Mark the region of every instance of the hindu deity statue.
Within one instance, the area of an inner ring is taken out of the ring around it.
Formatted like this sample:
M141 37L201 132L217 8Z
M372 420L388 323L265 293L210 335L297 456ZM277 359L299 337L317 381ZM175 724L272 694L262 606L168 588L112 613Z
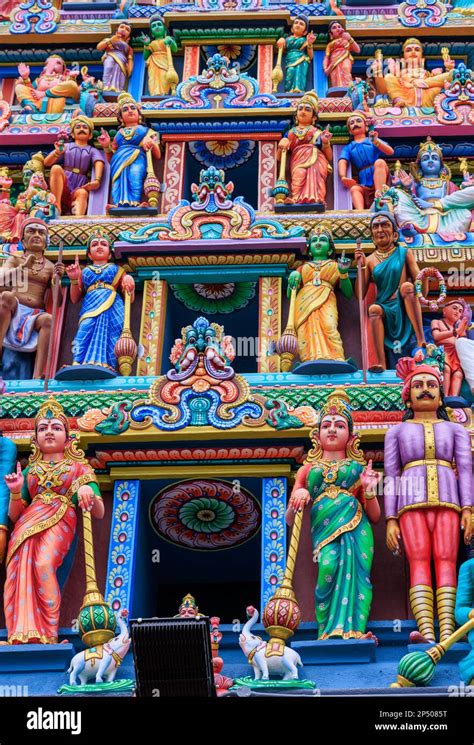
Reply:
M10 493L9 517L15 526L9 540L6 562L7 572L4 590L4 608L9 644L39 643L44 644L57 644L61 596L56 574L71 546L76 530L76 506L100 519L104 514L104 507L94 472L86 460L69 428L62 406L51 396L41 407L35 419L35 431L32 441L32 450L27 467L22 471L19 462L15 471L4 478Z
M338 163L338 170L339 176L345 188L349 189L354 209L361 210L370 208L375 197L375 193L389 183L390 175L388 166L383 156L392 156L394 152L393 148L378 137L378 133L370 126L370 117L363 111L357 111L350 115L347 121L347 127L352 139L342 150ZM347 177L348 163L352 168L352 177Z
M310 505L311 537L314 561L319 566L315 593L315 611L318 628L318 639L338 638L349 639L375 638L366 629L372 601L372 585L370 579L374 550L374 542L371 524L378 521L381 513L376 494L377 485L380 477L372 468L372 460L366 465L357 434L353 431L353 420L347 396L343 389L336 389L328 398L320 412L319 425L311 433L313 448L308 454L307 461L297 473L287 512L287 522L292 523L296 512Z
M57 213L57 206L55 197L49 192L44 173L44 158L41 152L34 154L24 165L22 173L23 191L19 193L14 204L10 200L10 188L13 182L8 175L8 169L4 169L5 176L1 179L2 183L2 198L0 204L0 234L3 238L12 242L17 242L20 238L23 223L30 216L38 216L45 220L54 218Z
M416 160L409 173L401 168L397 168L392 179L392 185L395 189L382 190L381 203L390 202L397 222L405 234L410 235L416 232L423 233L437 233L448 241L465 239L465 233L470 231L472 217L471 212L474 207L474 181L466 171L460 190L451 180L451 171L444 161L442 149L429 137L420 145Z
M118 112L117 116L120 127L112 143L108 133L103 129L98 141L104 149L111 168L111 195L113 205L120 208L135 207L142 205L142 197L146 175L154 167L149 162L152 157L161 158L161 152L156 133L144 125L139 106L129 94L123 93L118 96Z
M199 613L199 609L195 599L189 592L183 598L178 610L178 614L173 617L178 618L182 618L186 619L190 618L194 619L203 617L203 614Z
M459 395L464 377L463 370L456 347L457 339L466 338L470 322L470 310L463 298L446 301L442 311L442 319L435 319L431 321L431 330L435 344L442 347L444 351L443 386L444 395L448 397Z
M373 67L374 82L377 92L387 97L392 105L398 107L416 107L426 109L433 109L434 101L436 97L442 90L446 81L450 81L455 64L447 55L444 61L444 72L441 68L430 71L426 69L422 44L417 38L407 38L402 47L404 57L400 60L390 59L386 61L389 71L384 77L383 72L383 61L378 54Z
M15 93L19 103L25 112L36 113L62 114L68 99L78 101L80 97L80 89L75 79L79 75L79 70L68 70L62 57L54 54L48 57L39 76L32 82L30 78L30 67L22 62L18 67L19 79L15 86Z
M153 18L150 23L150 32L152 39L145 35L140 38L144 43L144 57L148 71L148 87L150 95L154 96L167 95L171 89L171 84L168 73L170 67L169 60L169 54L173 52L177 52L177 44L173 37L167 35L165 26L162 20L158 18Z
M91 263L81 271L77 256L74 264L68 266L66 271L71 283L71 299L74 304L82 301L79 327L72 344L73 356L73 366L78 366L77 378L82 378L85 369L88 377L116 376L117 372L117 361L115 349L124 325L124 301L122 297L126 292L130 297L130 303L134 300L135 284L133 278L122 268L115 264L109 239L99 229L91 235L88 244L88 257Z
M309 236L309 251L310 259L288 276L288 295L294 289L298 290L295 305L295 329L297 334L299 358L301 362L316 360L344 360L344 349L338 329L338 314L335 290L338 283L345 298L351 298L353 293L352 286L348 273L351 259L341 258L336 262L335 255L335 248L331 232L325 229L314 229Z
M455 623L454 614L457 581L456 568L461 527L466 545L470 543L472 532L472 459L469 433L461 424L450 421L444 404L441 375L434 350L427 348L427 354L417 353L414 358L402 358L397 365L397 375L403 379L402 399L406 407L403 422L388 430L384 447L384 489L387 547L397 555L401 552L400 537L405 548L410 570L410 604L419 629L410 636L412 641L431 642L435 641L434 618L434 595L431 566L433 560L436 579L436 598L441 642L447 639L454 630Z
M26 353L36 352L36 356L33 377L38 378L42 377L46 363L51 329L51 316L45 309L50 291L56 282L59 282L65 270L63 263L52 264L44 255L48 242L48 229L45 222L35 217L29 217L23 224L21 234L23 253L17 253L7 258L0 269L0 347Z
M291 196L284 200L290 204L315 204L326 205L327 179L330 168L329 164L332 159L332 150L330 142L332 136L328 128L322 130L317 127L318 98L315 92L311 91L303 96L298 103L295 118L295 124L281 140L278 145L279 158L286 152L290 152Z
M129 24L124 22L120 24L114 36L108 37L97 44L97 50L105 52L102 58L103 66L103 88L104 92L111 92L118 93L122 92L126 89L128 80L133 71L133 50L130 43L132 30Z
M343 27L339 21L332 21L329 25L328 32L330 40L326 47L325 56L323 60L323 70L328 78L329 88L329 94L332 89L339 89L341 93L344 93L353 81L352 74L352 70L353 58L352 53L356 54L360 52L360 47Z
M72 142L66 142L59 137L54 146L54 150L44 159L44 165L51 168L50 175L50 190L55 197L60 213L81 216L86 215L90 191L99 190L104 170L104 158L102 153L96 148L89 144L93 136L94 126L92 120L84 115L78 115L72 119L70 126Z
M359 245L355 251L355 257L361 266L361 287L356 281L356 292L365 298L371 282L376 286L376 300L368 307L369 327L374 347L376 360L370 369L374 372L381 372L387 368L385 353L386 348L396 354L400 354L408 343L414 331L419 348L425 345L420 302L415 294L414 283L419 272L419 268L412 251L398 243L398 231L394 218L389 214L383 212L373 215L370 224L371 235L376 250L367 258Z
M306 91L307 79L309 67L313 56L313 45L316 38L314 34L309 31L309 22L304 16L298 16L293 22L290 35L286 37L281 37L277 42L277 47L281 50L285 50L285 72L284 91L294 93L301 93Z

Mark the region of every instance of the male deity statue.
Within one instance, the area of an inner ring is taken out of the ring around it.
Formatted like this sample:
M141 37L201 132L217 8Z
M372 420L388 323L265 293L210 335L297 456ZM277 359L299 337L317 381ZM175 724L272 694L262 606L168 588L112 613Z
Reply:
M392 156L394 152L393 148L379 138L377 131L369 129L369 116L363 111L357 111L350 115L347 121L347 127L352 139L343 149L339 158L338 167L339 176L343 184L350 192L354 209L358 210L369 209L373 203L375 192L380 190L389 183L389 169L383 156ZM351 178L347 177L348 163L356 172Z
M99 190L104 170L104 156L98 149L89 144L92 138L94 126L92 120L84 115L79 115L72 119L70 127L73 142L65 142L59 137L54 146L54 150L45 157L44 166L51 167L50 178L50 188L57 201L57 206L63 214L72 214L78 216L86 215L90 191Z
M415 294L414 285L419 268L412 251L398 244L398 230L393 217L389 214L382 212L372 216L370 226L371 236L376 248L370 256L366 257L360 246L355 249L355 259L361 263L362 287L356 281L356 291L364 298L368 291L370 283L374 283L377 291L375 302L369 306L369 326L375 351L376 361L371 367L372 372L383 372L386 368L385 347L396 354L402 352L414 330L417 345L421 347L426 345L423 329L421 307Z
M394 204L394 214L398 224L404 233L411 234L415 232L426 233L438 233L446 240L464 240L466 231L470 233L471 219L471 211L474 207L474 181L466 171L460 190L451 180L450 168L445 164L442 149L428 137L420 145L416 160L411 169L411 174L400 168L396 169L392 182L392 189L382 191L381 202L385 202L390 198Z
M388 97L392 105L401 108L406 107L433 108L434 100L444 87L444 83L451 80L455 63L447 55L444 61L444 72L441 68L430 71L426 69L422 44L417 38L407 38L402 47L404 57L400 60L388 59L387 63L389 71L384 77L383 72L383 63L381 57L377 58L372 69L377 92Z
M70 98L77 102L80 97L80 89L75 79L80 71L68 70L62 57L55 54L48 57L39 76L32 82L30 78L30 67L22 62L18 67L19 77L15 87L16 97L24 110L33 113L49 113L54 114L63 113L66 104L66 100Z
M397 375L403 379L402 397L406 408L403 422L390 429L385 437L384 458L385 474L384 483L387 547L396 554L400 554L402 537L410 569L410 604L419 629L410 636L412 641L434 642L434 596L431 568L433 560L436 579L436 596L441 643L454 631L454 613L457 581L456 566L461 528L464 533L464 541L468 546L472 533L472 459L469 433L461 424L449 421L443 398L441 373L436 364L427 364L440 352L432 345L425 359L420 352L413 358L402 358L397 365Z
M37 351L36 355L33 378L42 378L47 358L52 319L50 314L45 311L48 293L65 272L63 263L52 264L44 255L48 242L48 227L40 218L30 217L23 224L21 234L23 254L14 254L6 260L0 269L0 347L26 353Z

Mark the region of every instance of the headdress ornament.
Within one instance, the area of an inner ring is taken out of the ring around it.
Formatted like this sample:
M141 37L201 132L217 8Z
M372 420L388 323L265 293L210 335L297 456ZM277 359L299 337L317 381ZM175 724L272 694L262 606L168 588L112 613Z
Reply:
M46 401L41 405L35 418L35 428L37 427L40 420L45 419L58 419L63 423L67 432L69 432L69 428L68 421L62 406L53 395L50 395Z
M405 41L402 46L402 50L404 51L406 47L406 46L410 45L415 44L421 48L422 48L422 44L421 42L418 38L414 37L410 37L405 40Z
M400 359L396 366L396 374L405 382L401 394L402 398L405 403L409 400L411 383L414 376L421 374L429 374L436 378L440 386L442 381L442 372L444 365L444 352L433 344L428 344L424 352L420 350L412 357L405 357Z
M110 240L109 236L105 230L100 225L89 236L87 244L87 248L89 248L92 241L95 240L106 239L110 246Z
M350 404L350 400L347 394L343 388L336 388L328 397L319 414L318 427L324 418L325 417L339 415L344 417L348 422L351 432L353 427L352 410Z
M319 98L314 90L305 93L300 99L299 104L309 104L313 109L316 115L317 114L319 102Z
M70 129L73 134L75 127L78 123L82 123L86 125L89 129L91 134L92 134L94 130L94 126L93 122L90 118L83 114L80 114L74 117L73 117L70 123Z

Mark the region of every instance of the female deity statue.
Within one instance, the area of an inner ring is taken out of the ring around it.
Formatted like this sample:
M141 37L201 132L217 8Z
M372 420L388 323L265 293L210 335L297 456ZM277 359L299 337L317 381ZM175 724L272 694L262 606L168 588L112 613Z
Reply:
M329 24L329 29L328 29L330 40L326 47L325 56L323 62L323 70L328 78L330 88L347 89L353 80L352 75L352 67L353 61L352 52L356 54L360 52L360 47L349 34L344 29L339 21L334 21Z
M335 260L335 248L331 232L325 229L315 229L309 235L309 253L311 258L289 276L288 285L288 293L302 285L296 296L295 311L295 328L297 333L299 357L302 362L313 360L344 360L344 349L338 329L338 313L335 289L338 282L344 296L349 299L354 295L348 273L350 259Z
M138 105L130 94L124 92L118 96L118 112L117 116L120 127L112 143L108 133L103 129L98 141L104 149L111 168L111 192L112 202L115 207L139 207L141 203L146 173L150 170L149 159L152 155L160 159L161 153L156 133L144 125L140 110Z
M103 66L103 90L118 93L125 90L127 82L133 70L133 50L130 44L132 30L128 23L121 23L114 35L103 40L97 44L97 49L105 52L102 58Z
M347 396L343 389L336 389L328 398L320 413L319 425L311 434L313 449L308 453L307 461L298 471L287 511L287 522L293 522L294 514L310 503L311 535L314 561L318 563L318 574L315 592L315 607L319 640L334 637L358 639L375 638L366 628L372 602L372 585L370 579L374 548L374 540L370 523L376 523L380 517L380 508L375 491L380 477L372 468L372 460L366 465L357 434L353 432L353 422Z
M57 643L61 597L56 574L71 546L76 529L76 507L89 511L95 517L101 519L104 514L104 507L94 472L69 430L67 420L61 405L51 396L41 407L35 420L35 432L32 442L33 451L23 472L18 462L16 471L4 478L10 492L9 517L15 525L9 541L6 563L7 571L4 592L4 607L9 644L43 643Z
M148 87L150 95L155 96L165 95L169 94L171 87L168 75L169 65L169 55L168 48L173 52L177 52L177 45L174 39L166 34L166 27L161 19L152 19L150 23L150 32L153 40L146 36L141 37L144 44L144 57L148 70Z
M328 128L324 130L319 129L316 125L318 106L318 98L315 92L311 91L303 96L298 104L295 117L295 124L281 140L278 145L279 157L284 152L290 152L291 196L284 201L290 204L318 203L326 206L327 179L330 167L328 162L332 160L332 149L330 145L331 134Z
M313 45L316 37L313 33L309 31L309 23L307 19L303 17L297 17L294 21L291 27L291 35L285 38L281 37L277 42L277 47L281 50L286 50L286 60L285 81L284 86L285 92L298 93L306 91L307 77L310 63L313 58Z
M117 360L114 352L116 344L120 337L124 323L124 302L120 293L129 293L131 303L134 298L135 283L132 277L114 263L110 243L107 237L99 230L91 235L88 245L88 256L91 263L81 271L77 256L75 263L67 267L66 271L71 282L71 299L74 304L82 300L81 312L78 329L72 345L73 353L73 366L82 366L76 377L83 377L84 366L89 367L88 376L112 377L117 374ZM71 372L69 368L67 377L71 379ZM95 371L89 368L99 368Z

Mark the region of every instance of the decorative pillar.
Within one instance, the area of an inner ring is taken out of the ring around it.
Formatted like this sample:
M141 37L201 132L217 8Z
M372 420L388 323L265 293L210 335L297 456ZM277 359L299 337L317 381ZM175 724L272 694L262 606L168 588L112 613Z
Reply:
M281 335L281 303L282 281L281 277L268 276L259 278L259 327L258 331L259 343L258 372L263 373L273 373L280 372L280 357L276 352L270 351L270 346L275 344Z
M140 480L117 480L114 485L114 491L105 593L106 603L117 613L124 609L129 610L129 618L133 615L132 603L136 557L136 548L140 486Z
M137 376L153 376L160 375L161 370L163 343L168 285L166 281L158 278L151 280L146 280L144 284L140 333L140 349L143 350L137 364Z
M313 88L319 97L327 97L328 81L326 76L324 73L322 64L325 54L325 50L319 50L315 49L313 56ZM309 89L309 83L306 88Z
M128 83L128 91L137 102L141 100L144 89L145 71L146 67L143 54L142 52L135 52L134 57L132 74Z
M262 44L258 46L258 57L257 78L260 93L272 93L272 84L271 75L273 67L274 48L272 44Z
M274 212L274 199L270 194L270 190L274 188L276 182L277 162L277 143L273 141L259 141L259 173L258 210L261 212Z
M344 187L338 175L338 163L342 150L344 146L340 144L335 144L333 147L333 172L334 194L334 210L352 210L352 202L350 194L350 190ZM347 177L350 178L352 174L350 161L347 168Z
M164 174L165 191L163 196L162 205L162 212L167 213L174 207L178 205L182 197L184 185L183 181L184 177L185 150L186 146L185 142L174 142L166 142Z
M186 45L184 48L184 59L183 74L182 81L188 80L192 76L199 75L200 47L197 45Z
M287 479L284 477L262 478L262 527L261 589L260 610L262 614L265 606L280 585L284 575L287 548L286 543L287 530L285 516L287 505Z

